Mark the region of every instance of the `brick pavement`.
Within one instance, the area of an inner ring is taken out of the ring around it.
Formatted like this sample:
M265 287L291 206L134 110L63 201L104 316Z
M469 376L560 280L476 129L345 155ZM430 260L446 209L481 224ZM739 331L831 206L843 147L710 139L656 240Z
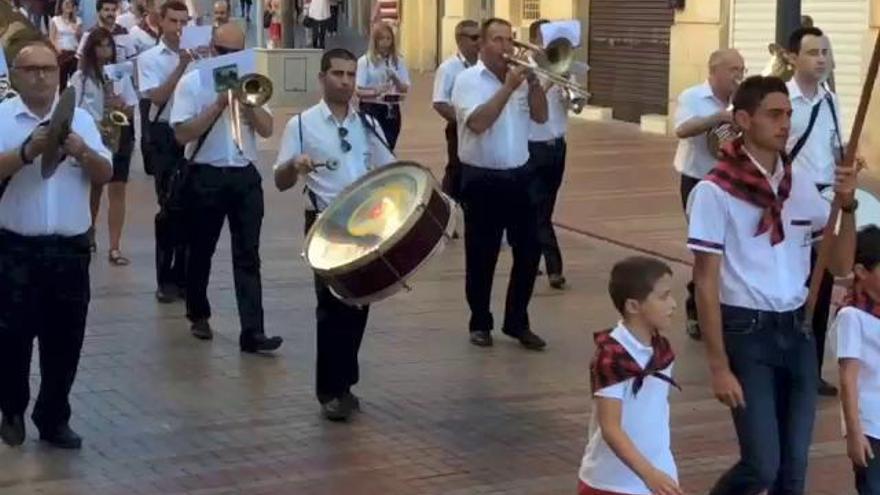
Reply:
M587 365L591 350L590 332L616 321L604 290L610 264L633 251L567 231L560 234L572 288L560 294L539 281L532 307L533 327L550 341L545 353L528 353L502 337L491 350L478 349L467 344L462 243L451 244L415 281L415 290L375 306L362 353L362 415L349 425L322 422L313 397L314 329L311 277L301 258L301 200L296 193L280 194L267 179L262 253L267 330L287 340L276 357L242 356L237 350L237 326L228 235L221 237L210 287L216 337L210 344L190 338L181 305L161 306L153 301L152 188L137 163L133 168L125 246L134 263L128 268L110 267L106 261L106 233L102 216L98 252L93 261L93 299L80 374L73 393L74 425L85 437L84 450L72 453L47 450L31 437L21 449L0 448L0 495L61 494L297 494L310 495L509 494L551 495L572 493L590 414ZM559 219L581 229L676 256L677 206L672 175L665 170L672 143L668 139L642 136L626 125L574 124L571 131L572 153ZM712 481L736 456L736 447L727 413L709 396L702 349L678 332L671 336L679 356L676 374L685 391L672 393L672 440L687 493L705 493ZM810 495L846 495L852 492L834 401L822 400L812 453ZM426 77L420 76L408 108L400 155L439 168L443 161L441 126L427 110ZM276 140L266 143L262 167L266 178ZM676 283L683 289L688 267L675 263ZM507 273L509 253L503 254L498 274ZM501 291L496 290L495 309L501 308ZM507 277L498 276L496 287L503 287ZM278 110L279 121L293 111Z

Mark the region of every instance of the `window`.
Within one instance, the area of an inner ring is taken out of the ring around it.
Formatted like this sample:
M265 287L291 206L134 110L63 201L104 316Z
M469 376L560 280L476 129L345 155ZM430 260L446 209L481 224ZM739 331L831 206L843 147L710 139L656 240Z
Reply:
M540 8L541 0L522 0L522 18L525 20L535 20L540 19Z

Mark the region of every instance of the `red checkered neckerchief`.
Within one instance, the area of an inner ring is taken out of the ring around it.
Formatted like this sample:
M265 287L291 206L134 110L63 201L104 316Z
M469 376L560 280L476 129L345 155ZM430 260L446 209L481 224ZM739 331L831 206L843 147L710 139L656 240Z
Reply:
M792 182L792 167L790 161L783 156L784 175L778 187L778 192L774 193L767 177L744 151L742 138L726 144L722 149L722 158L716 165L714 169L707 174L706 179L718 185L721 189L735 197L764 210L755 235L759 236L769 231L771 245L775 245L783 241L785 237L782 218L782 208L790 193Z
M674 353L668 340L656 332L652 337L653 354L645 369L632 357L623 345L611 336L613 329L609 329L594 333L596 349L591 365L591 385L592 393L612 385L634 378L633 391L634 396L640 390L646 377L653 376L667 382L680 390L679 385L670 377L660 372L672 364L675 358Z
M865 290L861 289L858 283L854 283L853 286L847 294L843 303L840 307L838 311L846 307L853 307L872 315L875 317L880 318L880 302L874 300Z

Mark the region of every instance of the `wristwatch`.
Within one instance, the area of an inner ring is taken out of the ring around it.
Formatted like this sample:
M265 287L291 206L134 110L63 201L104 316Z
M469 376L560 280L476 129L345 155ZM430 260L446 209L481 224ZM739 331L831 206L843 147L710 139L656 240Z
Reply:
M30 141L32 136L29 135L25 140L20 146L18 155L23 165L30 165L33 163L33 159L29 160L26 158L26 154L25 150Z
M840 209L843 213L851 214L853 213L858 209L859 203L857 199L853 199L848 205L842 205Z

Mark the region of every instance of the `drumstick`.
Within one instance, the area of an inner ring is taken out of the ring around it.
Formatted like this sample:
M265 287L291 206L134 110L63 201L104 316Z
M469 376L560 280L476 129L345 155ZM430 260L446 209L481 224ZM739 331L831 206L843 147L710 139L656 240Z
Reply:
M831 237L839 232L840 214L840 198L835 194L828 221L823 230L823 237L820 243L816 264L810 280L808 298L807 297L805 324L811 325L813 315L822 278L828 263L831 246ZM857 112L841 167L854 167L858 144L863 128L871 98L880 63L880 33L878 33L873 52L865 79Z

